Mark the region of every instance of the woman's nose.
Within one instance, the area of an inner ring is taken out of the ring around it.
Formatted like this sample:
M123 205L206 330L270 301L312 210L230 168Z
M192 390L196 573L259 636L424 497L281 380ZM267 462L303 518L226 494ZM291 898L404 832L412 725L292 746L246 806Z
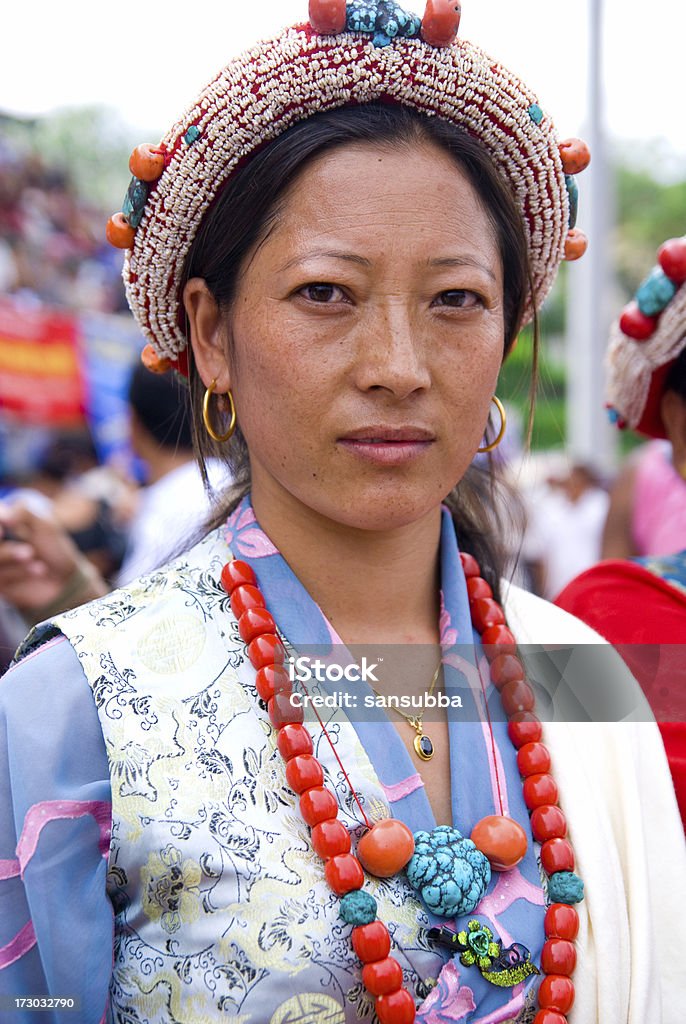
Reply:
M378 314L373 323L362 327L356 362L356 384L362 390L385 389L400 401L416 391L427 389L431 381L426 352L421 335L408 310L403 307L393 306Z

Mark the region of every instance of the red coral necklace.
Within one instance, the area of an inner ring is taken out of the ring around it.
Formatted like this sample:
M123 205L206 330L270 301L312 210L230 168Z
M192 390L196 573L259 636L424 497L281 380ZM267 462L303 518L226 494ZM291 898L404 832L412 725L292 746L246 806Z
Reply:
M363 965L362 981L374 999L380 1024L412 1024L417 1013L413 996L403 986L402 967L390 954L391 940L387 927L376 918L376 901L362 890L365 870L378 877L390 877L406 867L416 869L415 838L405 824L393 818L370 824L334 747L330 744L369 830L358 842L357 856L351 853L351 834L338 817L338 800L324 784L324 769L313 753L313 739L303 723L303 709L290 701L292 684L284 667L285 651L251 566L235 559L225 565L220 576L256 675L256 691L266 703L270 719L277 732L277 746L286 763L287 783L299 796L301 814L310 827L313 849L323 859L326 882L341 899L341 916L352 925L352 946ZM558 804L558 789L550 772L551 758L542 740L542 724L534 713L535 699L503 612L473 555L460 554L467 582L472 624L479 633L490 667L490 674L508 718L508 734L515 747L533 838L541 844L541 863L548 876L548 895L553 901L546 911L544 925L546 939L541 954L542 979L538 992L539 1009L533 1024L565 1024L575 996L571 976L576 965L575 939L580 925L574 903L582 899L583 885L574 872L574 854L567 837L566 819ZM456 951L464 965L477 964L483 976L497 984L514 984L521 976L503 981L488 976L510 950L502 950L488 929L475 919L459 934L444 928L430 929L429 938ZM519 825L501 814L486 817L473 828L471 839L495 870L508 870L523 858ZM431 834L417 833L444 841L445 826Z

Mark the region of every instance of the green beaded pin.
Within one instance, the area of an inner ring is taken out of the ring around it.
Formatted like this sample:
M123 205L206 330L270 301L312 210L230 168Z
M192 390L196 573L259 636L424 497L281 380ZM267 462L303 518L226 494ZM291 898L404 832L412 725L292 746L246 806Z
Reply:
M465 966L477 966L483 978L490 983L499 987L513 987L532 975L541 973L531 961L530 951L522 944L516 942L505 948L493 935L492 931L477 919L473 919L468 922L467 928L458 932L454 932L444 927L428 929L427 936L430 942L460 953L460 962Z

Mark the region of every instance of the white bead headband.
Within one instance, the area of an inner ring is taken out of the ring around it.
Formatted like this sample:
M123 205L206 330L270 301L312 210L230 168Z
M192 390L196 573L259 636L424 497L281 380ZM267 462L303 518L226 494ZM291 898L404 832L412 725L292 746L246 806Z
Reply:
M143 357L150 369L163 371L173 364L184 370L186 342L179 313L181 275L188 251L208 208L235 168L265 142L317 112L351 104L395 102L454 123L481 142L512 193L523 219L530 254L536 309L548 293L562 258L577 259L586 248L586 237L575 228L577 188L573 176L587 165L590 156L584 143L573 139L559 144L552 123L532 92L514 75L470 43L455 39L459 17L455 0L429 0L423 21L379 0L310 0L310 23L289 28L275 38L259 44L229 63L156 146L139 146L129 163L133 174L123 211L108 222L108 239L128 251L123 274L130 307L149 342ZM330 34L340 23L355 26L358 31ZM529 299L524 323L533 316L534 303ZM412 39L390 33L414 32ZM389 7L399 13L389 20Z

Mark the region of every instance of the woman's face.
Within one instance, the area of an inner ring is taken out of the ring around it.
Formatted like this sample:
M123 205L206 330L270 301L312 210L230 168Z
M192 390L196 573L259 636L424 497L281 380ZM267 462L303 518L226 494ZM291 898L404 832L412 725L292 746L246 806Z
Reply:
M256 507L313 513L343 525L372 530L387 529L415 522L434 511L466 471L482 438L503 354L503 271L494 229L465 175L442 150L430 144L392 148L357 143L326 154L308 166L285 195L269 234L245 262L228 325L228 359L220 374L199 359L202 376L218 376L217 391L232 387L239 422L250 451L253 500Z

